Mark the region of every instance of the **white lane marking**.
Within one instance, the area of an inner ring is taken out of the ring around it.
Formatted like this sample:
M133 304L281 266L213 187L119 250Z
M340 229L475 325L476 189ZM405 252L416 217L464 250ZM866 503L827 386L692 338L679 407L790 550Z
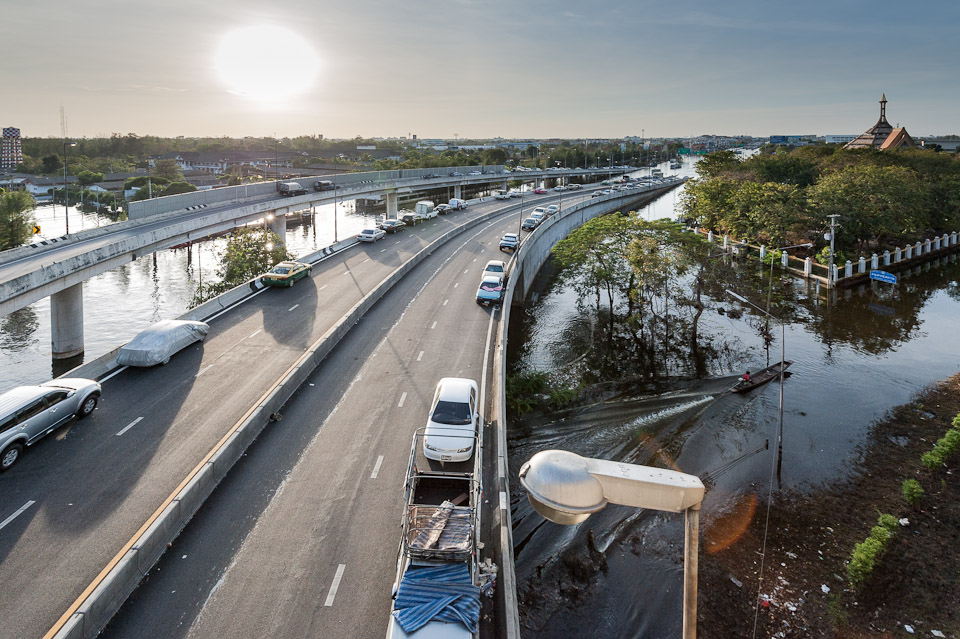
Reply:
M196 373L195 377L198 377L215 365L211 364L202 369Z
M403 405L407 396L407 392L403 392L399 401L398 406L399 407L403 407Z
M137 424L145 418L140 416L118 432L117 431L116 436L122 436L126 432Z
M508 511L507 498L505 491L500 491L499 495L500 509L504 511Z
M385 251L388 249L382 249L381 248L380 253L386 252Z
M471 261L476 262L477 262L477 258L475 258Z
M431 326L431 330L435 329L437 325L437 323L438 322L434 321Z
M459 282L458 282L454 284L454 288L457 288L459 286Z
M465 269L464 272L464 274L468 273L469 269ZM476 261L475 259L474 261Z
M361 263L362 264L367 262L370 261L370 258L368 258L364 259Z
M417 358L417 362L421 361L424 354L424 351L421 350L418 355Z
M345 568L345 564L339 564L328 594L324 604L325 607L330 607L333 605Z
M262 329L258 329L255 331L246 338L249 339L254 337L261 332L262 332Z
M16 511L0 523L0 529L5 527L31 506L36 503L34 500L29 500L22 506Z
M446 299L443 303L443 306L446 306L448 304L449 300L450 299Z
M295 305L289 308L288 311L289 312L294 310L299 307L299 304L295 304Z
M101 379L97 381L102 384L104 382L112 378L130 367L128 366L123 366L112 373Z
M328 285L326 284L322 286L317 290L319 291L325 289Z
M377 460L375 464L374 468L370 476L371 479L376 479L378 475L382 463L384 459L384 455L380 455Z

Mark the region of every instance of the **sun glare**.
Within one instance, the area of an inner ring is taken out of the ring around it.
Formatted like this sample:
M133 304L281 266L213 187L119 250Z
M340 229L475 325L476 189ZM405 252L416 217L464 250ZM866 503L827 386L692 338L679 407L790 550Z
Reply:
M306 92L313 86L319 67L317 54L306 40L289 29L273 26L250 26L235 30L224 35L214 58L214 66L227 89L231 93L261 101L270 102L281 101Z

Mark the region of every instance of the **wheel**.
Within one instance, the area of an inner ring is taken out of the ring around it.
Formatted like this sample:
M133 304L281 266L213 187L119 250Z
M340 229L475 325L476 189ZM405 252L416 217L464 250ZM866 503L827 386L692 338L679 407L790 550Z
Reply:
M0 472L4 472L8 470L18 461L23 450L23 445L19 442L15 442L6 448L0 456Z
M77 413L78 418L84 418L90 415L95 409L99 398L95 395L89 395L82 403Z

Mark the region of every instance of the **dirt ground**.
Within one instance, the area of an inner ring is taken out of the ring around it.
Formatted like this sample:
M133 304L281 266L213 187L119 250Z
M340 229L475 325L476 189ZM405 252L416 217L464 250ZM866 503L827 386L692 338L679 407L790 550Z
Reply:
M728 639L738 637L812 637L865 639L895 637L960 637L960 455L954 455L940 471L926 471L919 460L946 431L960 410L960 373L891 412L888 418L876 424L850 479L804 495L776 494L770 512L762 588L758 583L766 511L764 494L756 505L749 527L728 547L718 551L705 542L701 545L698 636L704 639ZM879 511L905 520L872 575L858 593L850 590L846 580L846 566L855 543L862 542L876 523ZM901 481L915 477L925 490L917 508L910 506L901 495ZM722 516L705 525L723 527ZM730 520L742 519L742 513L730 512Z

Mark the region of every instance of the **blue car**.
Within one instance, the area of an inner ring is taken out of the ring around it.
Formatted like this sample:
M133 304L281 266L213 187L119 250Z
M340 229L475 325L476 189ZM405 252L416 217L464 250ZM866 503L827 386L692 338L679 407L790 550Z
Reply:
M498 304L502 301L503 295L503 280L501 276L493 274L483 275L481 283L478 289L476 299L477 303L483 305Z

